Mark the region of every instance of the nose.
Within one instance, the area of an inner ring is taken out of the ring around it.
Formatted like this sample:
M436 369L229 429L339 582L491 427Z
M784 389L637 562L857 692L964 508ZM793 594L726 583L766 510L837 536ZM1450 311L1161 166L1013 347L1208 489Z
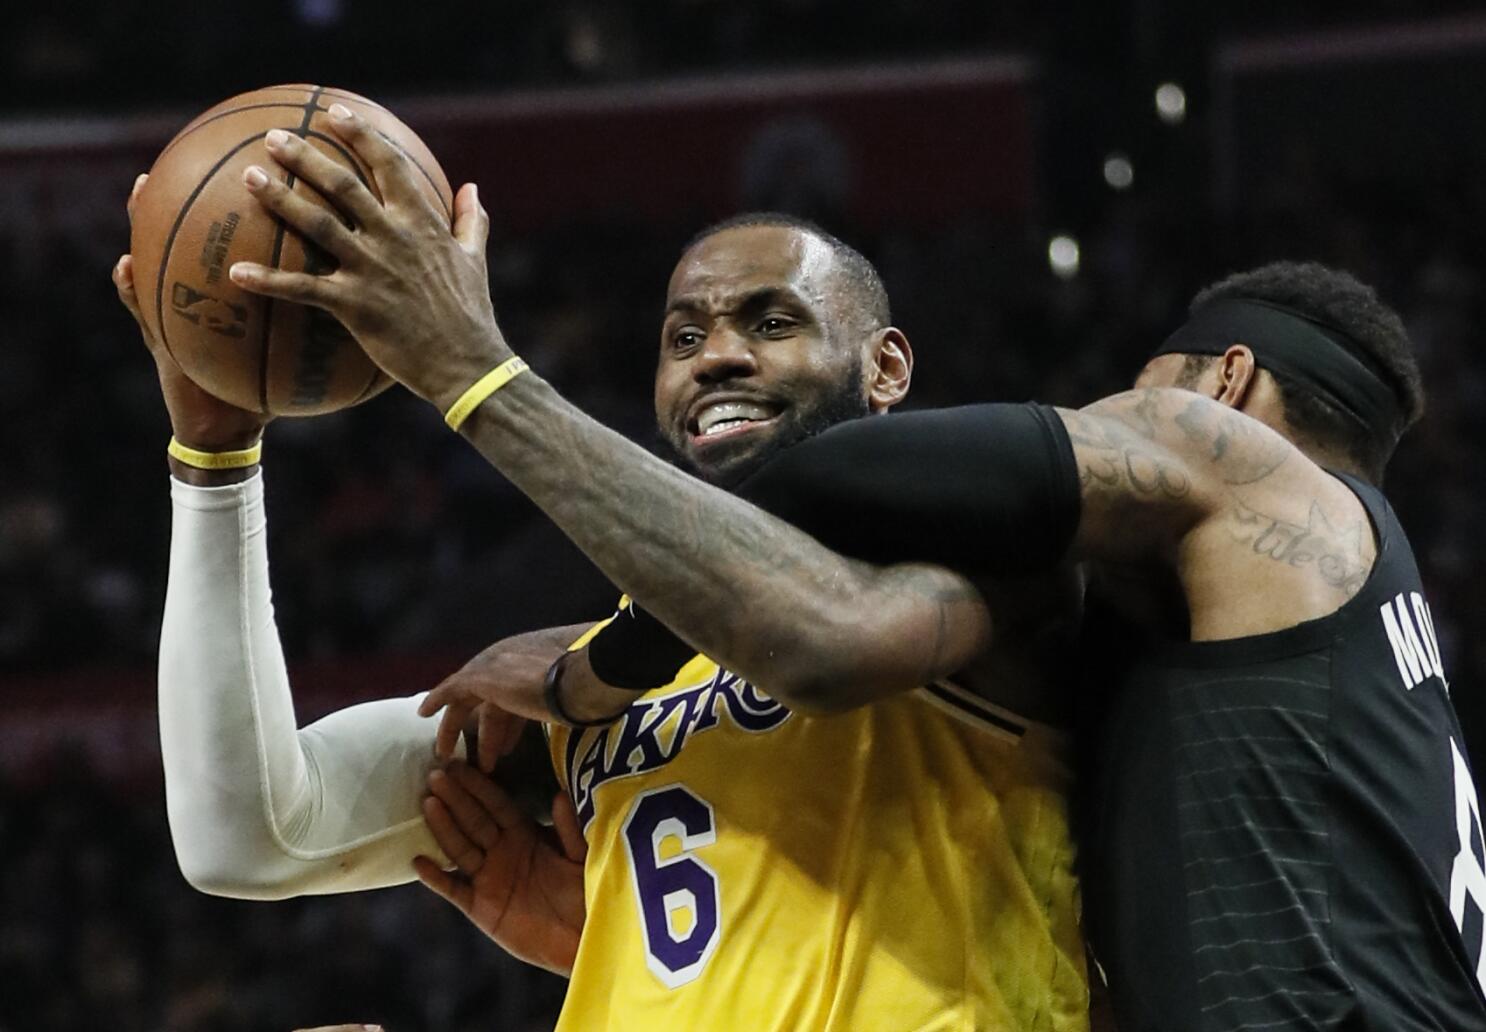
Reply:
M708 334L703 345L692 363L693 378L700 383L715 383L750 376L757 372L758 367L751 341L744 335L724 326L716 326Z

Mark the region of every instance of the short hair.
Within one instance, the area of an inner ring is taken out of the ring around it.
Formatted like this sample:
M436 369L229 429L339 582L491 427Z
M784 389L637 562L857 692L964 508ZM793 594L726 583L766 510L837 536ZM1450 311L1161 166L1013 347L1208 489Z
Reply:
M1297 433L1322 446L1338 449L1353 459L1368 478L1378 484L1400 435L1423 415L1425 401L1420 372L1404 324L1397 313L1379 300L1374 290L1346 272L1314 262L1279 261L1229 276L1197 293L1189 308L1194 313L1211 302L1226 299L1250 299L1284 306L1346 335L1382 372L1397 401L1399 416L1394 427L1365 428L1306 386L1287 376L1269 369L1279 387L1287 421Z
M779 212L764 211L741 213L711 224L692 237L683 248L683 254L714 235L733 228L770 227L792 229L814 236L829 248L836 260L838 272L849 294L852 309L861 313L872 323L874 329L891 325L891 311L887 291L875 266L860 252L811 220Z

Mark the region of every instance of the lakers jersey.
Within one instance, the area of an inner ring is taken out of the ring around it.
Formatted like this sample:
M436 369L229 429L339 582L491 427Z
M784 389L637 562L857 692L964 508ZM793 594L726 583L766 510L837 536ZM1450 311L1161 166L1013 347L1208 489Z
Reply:
M938 685L841 714L801 716L699 655L667 687L644 693L613 725L594 729L551 728L549 747L559 777L574 800L589 847L585 876L587 916L559 1030L781 1030L1062 1032L1087 1029L1087 990L1066 802L1071 780L1062 733L1021 721L952 686Z

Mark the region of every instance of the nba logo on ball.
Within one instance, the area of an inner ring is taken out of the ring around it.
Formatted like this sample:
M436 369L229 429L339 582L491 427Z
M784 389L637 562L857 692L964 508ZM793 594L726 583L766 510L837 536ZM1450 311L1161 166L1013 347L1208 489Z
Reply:
M190 379L215 396L244 409L271 415L310 415L338 410L372 397L392 384L341 325L325 312L248 293L232 283L223 271L237 261L250 261L287 271L325 274L335 265L256 203L241 181L249 164L279 175L288 187L318 206L327 207L315 192L273 162L263 138L276 128L295 134L353 172L375 195L376 187L365 164L329 130L328 109L335 102L351 107L405 154L418 174L419 188L452 221L452 193L441 167L417 135L387 110L355 93L310 84L267 87L234 97L202 113L177 134L155 162L135 207L131 244L135 282L145 322Z

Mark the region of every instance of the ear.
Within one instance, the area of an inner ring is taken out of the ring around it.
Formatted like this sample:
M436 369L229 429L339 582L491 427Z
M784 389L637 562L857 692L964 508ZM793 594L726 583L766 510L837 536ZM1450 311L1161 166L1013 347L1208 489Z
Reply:
M1233 344L1228 347L1218 361L1216 392L1213 396L1214 400L1240 411L1248 400L1258 372L1257 362L1250 348L1243 344Z
M910 344L902 331L894 327L886 327L874 335L868 360L868 400L871 411L875 414L889 410L903 400L909 390L913 366L913 356Z

